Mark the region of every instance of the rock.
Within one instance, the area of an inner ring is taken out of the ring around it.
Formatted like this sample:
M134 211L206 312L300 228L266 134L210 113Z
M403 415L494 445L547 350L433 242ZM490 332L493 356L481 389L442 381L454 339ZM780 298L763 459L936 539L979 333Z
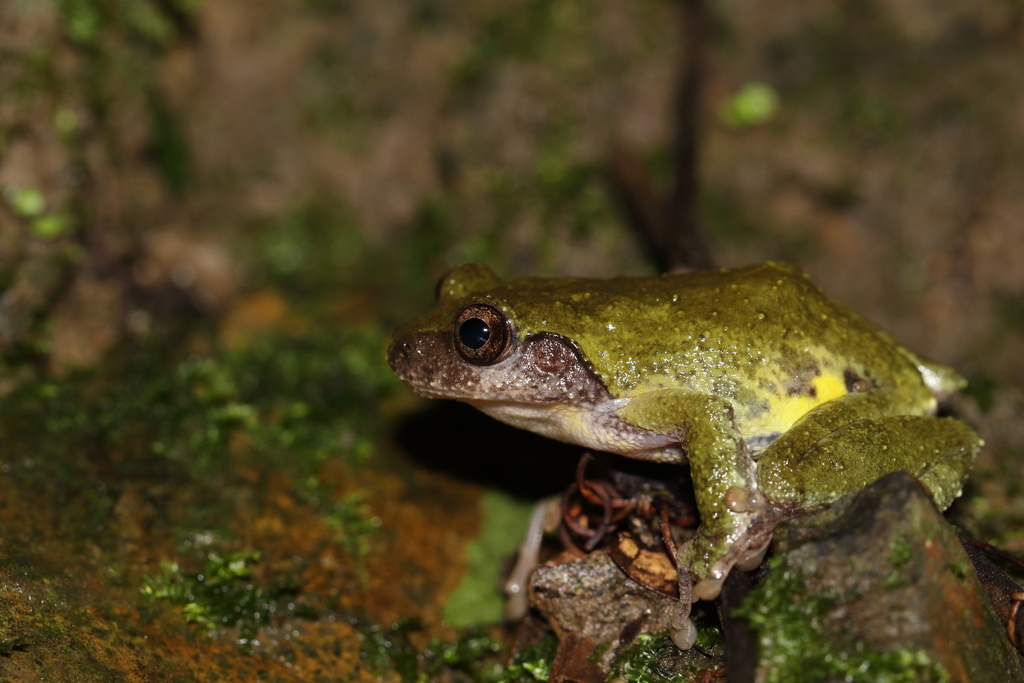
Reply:
M551 683L588 683L605 678L615 670L627 681L640 671L657 671L660 677L651 680L689 680L705 671L719 670L722 663L720 647L698 640L698 646L684 652L674 647L668 634L675 600L645 587L625 575L604 550L597 550L585 556L567 559L565 555L541 566L535 572L530 584L531 602L549 622L560 641L550 679Z
M573 561L559 563L558 559L539 567L535 572L530 585L531 604L540 610L561 640L570 632L599 643L616 645L621 641L630 642L638 633L666 631L670 626L671 607L674 601L653 591L626 577L603 549Z
M981 683L1024 680L1021 654L1008 641L1004 624L1000 622L958 538L916 479L899 471L861 491L845 497L821 513L788 522L777 529L775 553L769 574L754 590L742 609L759 633L757 681L965 681Z

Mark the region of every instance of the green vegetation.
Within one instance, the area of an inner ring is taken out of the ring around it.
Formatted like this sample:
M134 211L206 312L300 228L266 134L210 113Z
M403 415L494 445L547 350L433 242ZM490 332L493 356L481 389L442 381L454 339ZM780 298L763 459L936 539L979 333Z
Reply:
M157 165L166 184L174 192L180 194L185 190L190 178L190 153L186 140L173 111L157 89L151 88L147 95L153 139L153 151Z
M518 544L525 534L532 506L528 503L516 500L496 491L486 491L482 499L483 519L480 533L467 549L467 566L466 573L458 587L449 594L443 613L445 620L454 626L463 627L480 624L491 624L500 622L505 598L497 588L496 579L500 574L502 562L514 553Z
M745 85L734 95L723 103L719 110L719 117L728 126L739 129L755 126L765 122L773 116L779 106L779 95L769 84L761 82L752 82Z
M200 625L209 636L219 635L226 629L237 628L237 644L242 647L251 647L259 644L257 637L259 628L269 623L271 617L277 609L276 601L279 597L296 593L299 587L294 584L281 584L269 589L263 589L253 582L251 565L260 559L259 552L220 554L210 553L204 570L197 573L183 573L177 563L161 563L162 573L143 579L142 594L153 600L163 600L182 607L182 614L188 622Z
M725 650L724 643L724 634L717 626L698 626L698 635L693 647L697 650L709 656L724 655Z
M122 32L131 39L151 47L165 47L180 36L182 20L196 3L189 0L172 0L161 2L153 0L61 0L60 9L66 34L73 42L82 47L95 48L104 30L116 30Z
M74 538L95 538L102 548L114 542L109 533L102 532L121 493L123 481L151 478L193 487L200 502L176 520L178 538L221 527L233 508L223 486L238 481L237 465L261 471L280 471L297 483L309 481L330 457L357 467L367 463L385 423L378 406L397 384L380 357L384 339L378 331L354 331L331 334L321 330L301 339L284 335L261 338L240 351L221 349L206 357L193 356L175 363L155 349L128 349L99 374L87 373L66 379L27 383L0 400L0 441L4 442L3 473L28 491L62 496L65 529ZM324 513L335 526L342 547L358 559L364 554L373 523L355 498L344 499L333 510L322 496Z
M913 556L913 551L909 543L906 539L901 537L893 540L890 544L891 553L889 558L889 562L891 566L898 569L907 563Z
M736 615L747 618L760 635L760 666L767 668L766 683L814 683L820 681L843 680L849 683L948 683L950 676L940 663L932 661L925 652L902 648L879 653L836 637L826 641L823 621L834 603L826 597L809 595L800 569L787 565L783 557L777 556L771 560L771 572L752 592ZM846 642L850 647L838 650L830 642Z
M631 683L680 683L693 681L697 671L695 667L687 665L680 666L678 661L680 652L673 643L668 632L657 634L640 634L630 646L619 651L612 669L614 676Z
M325 520L328 527L335 535L335 540L343 550L356 560L360 583L366 585L368 578L366 573L365 558L371 550L373 541L381 525L381 519L373 515L368 505L363 502L365 491L354 491L335 503L325 515Z
M558 642L554 636L549 633L536 643L516 653L511 663L496 679L496 683L534 683L534 681L548 681Z
M453 238L448 206L441 200L424 202L402 239L403 248L399 250L368 244L356 224L350 208L336 199L317 194L309 199L292 207L276 219L252 225L252 240L239 245L247 280L253 285L271 285L295 302L312 302L321 318L326 314L323 305L328 294L348 291L354 298L353 304L362 303L358 296L364 293L375 294L362 308L354 307L345 323L351 326L368 326L379 330L382 350L385 329L429 305L438 274L446 267L445 257ZM385 363L379 362L380 366L390 375Z
M592 6L580 0L516 0L476 5L417 0L398 6L337 0L240 4L192 13L203 0L57 0L13 3L13 40L0 47L8 115L0 134L0 153L22 186L0 187L0 208L14 229L0 241L0 293L18 284L41 293L0 361L0 524L7 577L29 582L4 610L0 656L85 651L103 622L128 631L136 609L165 618L180 613L200 631L250 643L293 590L287 573L303 571L311 591L340 593L346 606L330 614L342 620L398 604L404 616L447 599L443 617L457 627L498 621L503 600L495 584L498 565L519 539L529 508L498 494L483 494L481 534L468 547L468 572L456 592L438 595L474 528L475 488L448 507L436 503L461 484L386 454L396 415L416 405L381 360L389 329L427 306L438 274L461 261L488 261L503 275L645 268L606 189L607 154L616 142L649 159L664 196L672 169L669 112L680 32L671 2ZM762 124L752 162L719 130L701 196L704 223L728 262L755 256L800 260L853 244L872 245L849 263L886 273L887 233L898 248L923 244L934 251L933 276L956 276L941 236L957 232L923 211L926 240L887 227L915 211L914 196L946 216L975 216L973 182L1010 188L998 150L1015 159L1003 120L1006 94L995 65L1014 26L998 13L966 13L961 22L854 0L827 12L785 17L764 30L723 7L712 16L708 52L725 82L744 83L718 114L737 130ZM807 674L898 682L902 665L923 680L945 680L942 669L918 653L833 652L818 639L830 601L805 598L798 577L748 604L749 616L773 641L777 680L803 680ZM404 680L531 682L548 679L556 642L549 636L501 668L495 640L478 630L450 643L430 641L408 624L365 628L364 654L384 675L398 670ZM207 308L200 288L140 276L180 258L153 246L166 231L187 248L226 247L225 280L240 274L243 292L267 289L289 311L277 331L221 344L215 315L237 312L232 292ZM49 340L89 337L89 308L69 299L84 274L120 305L101 332L150 340L122 343L103 366L69 376L50 375ZM1012 381L991 367L1002 342L1024 329L1024 297L992 293L998 325L986 340L968 391L989 418L1012 414ZM690 680L665 634L641 637L617 661L621 678L631 681ZM988 538L1012 539L1024 526L1017 471L1007 464L1000 495L972 501ZM447 512L463 521L443 562L388 557L436 537ZM931 201L929 166L954 168L966 200ZM985 199L980 243L1002 245L998 218L1007 205L998 193ZM380 561L400 590L371 595L366 573ZM721 632L701 627L694 653L721 654ZM140 562L176 557L143 582L150 604L136 593ZM386 466L396 508L381 505L373 480ZM896 586L909 548L898 540L887 559ZM107 614L110 589L132 598L128 616ZM263 559L234 535L258 525ZM968 120L968 107L990 107L1000 115ZM976 285L1016 292L1010 277ZM422 502L436 514L421 521L407 510ZM909 145L914 153L889 157L881 146ZM858 146L880 155L843 164ZM142 333L130 325L137 313L153 323ZM92 666L114 681L124 668ZM784 231L770 223L791 218L800 224ZM35 622L24 614L48 600ZM929 274L915 263L922 292Z
M205 473L226 463L232 438L244 440L251 460L297 470L309 469L334 454L357 464L369 457L371 440L383 426L375 404L397 384L379 357L385 341L378 331L318 332L301 339L283 335L261 338L240 351L222 349L207 357L193 356L167 367L167 359L156 350L129 349L105 371L102 383L91 373L24 386L0 400L0 407L7 418L0 426L0 434L11 444L33 442L33 448L20 450L55 455L68 441L128 450L150 462L176 463ZM49 438L38 440L37 426L43 425ZM12 477L28 471L12 463Z
M19 638L10 639L0 640L0 656L9 657L15 650L24 649L28 646L28 642L26 640Z
M367 627L363 632L362 658L377 672L396 671L404 683L419 683L437 677L445 670L459 670L475 681L491 681L502 680L503 667L494 663L493 658L500 650L500 646L491 636L480 630L471 629L455 641L445 642L431 637L425 649L419 651L410 643L409 634L420 627L414 619L397 623L388 628L377 626Z
M478 628L467 629L456 640L445 642L433 637L422 650L415 648L409 636L421 628L415 620L405 620L389 627L371 626L363 629L363 642L361 657L378 673L396 671L404 683L423 683L429 680L448 680L454 670L462 674L454 680L465 680L483 683L533 683L548 681L558 642L552 633L548 633L532 645L516 652L507 666L501 663L502 649L498 642L485 631Z
M10 186L5 189L4 195L11 209L18 217L28 221L34 235L44 239L51 239L59 236L68 230L72 222L71 218L64 213L47 211L46 200L41 190L34 187L18 187Z
M110 109L111 101L124 93L115 94L114 87L127 85L135 91L131 94L145 101L149 116L150 152L156 167L168 188L179 195L190 180L190 152L176 113L166 100L153 76L153 64L190 31L190 13L194 3L184 0L60 0L59 8L67 38L79 48L84 57L82 78L88 85L86 92L87 107L91 114L102 119ZM81 153L78 136L66 126L69 121L66 113L63 120L57 119L55 123L67 145L77 154ZM43 227L55 231L52 219ZM72 109L65 110L74 117Z
M948 567L951 573L959 579L963 580L968 578L973 572L973 567L967 562L958 561L949 563Z
M904 577L900 570L913 556L913 550L909 543L906 539L901 537L893 540L890 544L891 553L889 557L889 563L892 568L892 570L883 582L884 587L888 589L894 589L899 588L905 585Z

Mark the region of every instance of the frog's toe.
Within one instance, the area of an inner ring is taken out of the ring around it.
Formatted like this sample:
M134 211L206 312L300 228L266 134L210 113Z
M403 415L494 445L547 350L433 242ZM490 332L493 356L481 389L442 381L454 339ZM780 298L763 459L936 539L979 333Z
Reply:
M759 548L748 548L746 552L740 555L735 564L736 568L745 571L752 571L758 567L764 559L768 548L768 543Z
M717 576L709 576L702 579L695 584L692 591L694 599L701 600L714 600L720 593L727 574L727 572Z
M673 618L671 631L670 634L674 644L681 650L688 650L693 646L696 641L698 633L696 626L689 617L689 604L684 607L681 603L679 609Z
M760 512L764 509L765 503L763 495L756 489L750 490L743 487L734 485L729 487L724 498L724 503L729 510L735 513Z
M734 567L744 571L750 571L757 568L764 559L772 537L771 525L757 523L750 528L745 537L733 543L724 554L709 564L704 572L694 572L692 560L690 575L695 582L692 588L692 600L715 600L721 592L723 584L729 573ZM681 557L684 561L689 560L691 556Z

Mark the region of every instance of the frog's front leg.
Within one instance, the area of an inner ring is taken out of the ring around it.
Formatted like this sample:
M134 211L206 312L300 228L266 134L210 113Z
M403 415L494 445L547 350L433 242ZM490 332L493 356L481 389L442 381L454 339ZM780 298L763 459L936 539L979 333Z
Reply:
M680 597L673 638L682 649L688 649L696 635L696 630L689 618L690 604L697 599L711 599L717 596L726 575L745 548L744 537L757 520L764 504L757 480L757 469L736 426L731 405L720 397L707 396L676 390L662 390L635 397L619 412L619 416L630 424L678 439L687 452L701 524L696 533L677 553Z

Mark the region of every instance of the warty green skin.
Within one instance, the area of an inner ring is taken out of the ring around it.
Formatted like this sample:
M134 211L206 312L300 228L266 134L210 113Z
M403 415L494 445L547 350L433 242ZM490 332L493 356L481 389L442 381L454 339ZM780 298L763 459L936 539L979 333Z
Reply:
M465 401L506 422L566 441L632 457L690 464L702 526L679 553L681 605L677 643L687 645L689 601L714 598L732 565L756 565L778 521L801 510L824 505L893 471L907 469L926 485L941 509L957 498L981 442L971 428L955 419L934 417L939 398L962 388L966 382L949 368L925 362L861 316L829 300L800 270L787 264L767 263L746 268L646 278L582 279L521 279L503 283L485 266L463 265L442 279L435 308L397 331L387 357L399 376L419 394ZM487 304L507 316L510 341L506 352L490 365L470 362L460 354L455 318L469 304Z

